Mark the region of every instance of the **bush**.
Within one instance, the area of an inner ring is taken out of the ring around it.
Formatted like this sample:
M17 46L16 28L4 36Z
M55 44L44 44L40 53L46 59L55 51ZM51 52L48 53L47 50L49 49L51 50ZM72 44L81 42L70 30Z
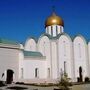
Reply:
M2 81L0 81L0 87L5 86L6 86L4 82Z
M69 90L69 86L72 86L72 83L68 81L72 80L69 78L68 77L68 76L65 72L61 78L61 80L60 80L58 85L61 90Z
M16 82L16 84L24 84L24 82Z
M7 87L7 89L13 89L20 90L24 89L24 90L29 88L24 87L14 86L12 87Z
M85 82L90 82L89 77L85 77Z

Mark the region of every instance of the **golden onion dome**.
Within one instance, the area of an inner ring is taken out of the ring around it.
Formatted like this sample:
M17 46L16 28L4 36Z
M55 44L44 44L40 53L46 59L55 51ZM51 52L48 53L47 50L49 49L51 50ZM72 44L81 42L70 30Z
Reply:
M54 13L46 19L45 23L45 27L53 25L57 25L64 26L64 23L61 17L58 16Z

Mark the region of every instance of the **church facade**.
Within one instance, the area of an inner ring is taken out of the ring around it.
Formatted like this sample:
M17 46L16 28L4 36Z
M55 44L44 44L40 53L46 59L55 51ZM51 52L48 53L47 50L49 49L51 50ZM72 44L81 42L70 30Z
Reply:
M61 17L55 14L57 13L52 13L52 15L47 18L45 22L45 28L46 32L40 36L38 40L35 39L31 37L26 40L25 45L8 40L2 39L0 39L0 79L4 81L7 81L11 79L12 82L12 80L15 82L20 81L28 83L41 83L45 82L50 83L50 82L54 83L58 81L61 78L62 74L66 73L69 79L70 77L71 81L76 82L77 80L77 78L82 80L83 81L85 77L89 77L90 79L90 69L89 71L90 65L90 42L87 42L83 36L79 35L78 35L72 39L69 35L64 32L64 22Z

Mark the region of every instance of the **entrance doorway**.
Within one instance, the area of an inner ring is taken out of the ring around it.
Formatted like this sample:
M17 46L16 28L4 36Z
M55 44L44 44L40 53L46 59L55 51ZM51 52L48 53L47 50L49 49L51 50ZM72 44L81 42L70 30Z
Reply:
M6 82L7 84L11 84L13 80L13 72L14 74L13 70L9 69L7 71L7 75Z
M80 78L79 82L82 82L83 80L82 69L81 65L79 68L79 80Z

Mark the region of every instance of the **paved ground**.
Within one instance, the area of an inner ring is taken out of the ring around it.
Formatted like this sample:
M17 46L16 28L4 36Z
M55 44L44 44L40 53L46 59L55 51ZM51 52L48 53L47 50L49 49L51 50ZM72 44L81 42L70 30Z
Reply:
M11 84L13 85L3 86L5 87L0 87L0 90L16 90L14 89L5 89L8 87L14 86L25 87L29 89L22 89L25 90L53 90L55 88L53 87L39 87L35 86L23 85L19 85Z
M4 87L0 87L0 90L16 90L14 89L6 89L7 87L16 86L25 87L29 89L20 89L23 90L52 90L56 87L41 87L33 86L23 85L19 85L11 84L13 85L9 85ZM90 90L90 84L85 84L87 85L76 85L72 87L72 90Z
M86 84L82 85L77 85L73 86L72 90L90 90L90 84Z

